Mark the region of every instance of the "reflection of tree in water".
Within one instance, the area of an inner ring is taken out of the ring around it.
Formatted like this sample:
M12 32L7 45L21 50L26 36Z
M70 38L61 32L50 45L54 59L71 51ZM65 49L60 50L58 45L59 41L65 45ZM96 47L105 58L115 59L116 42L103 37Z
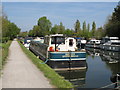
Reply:
M67 71L56 71L60 74L59 75L63 76L66 80L68 80L72 83L74 83L72 84L76 87L81 87L85 85L86 71L87 70L69 70Z
M100 56L103 62L104 61L105 62L107 67L112 71L112 74L116 74L116 73L120 72L120 68L119 70L120 66L120 53L119 52L115 52L105 51L100 53L102 54ZM111 61L115 62L117 63L110 63Z
M89 52L89 56L90 55L96 56L95 55L94 53L98 52L100 55L102 61L105 62L106 67L110 70L112 74L110 78L111 81L111 77L115 76L119 71L120 73L120 68L119 70L120 66L120 52L104 51L105 50L91 50L87 52ZM117 84L112 84L111 88L112 87L116 88L117 86ZM112 83L112 81L110 82ZM109 87L108 86L108 88L109 88Z
M120 72L120 68L119 70L120 66L120 62L116 63L112 63L114 64L106 62L105 62L107 67L111 70L112 74L116 74L116 73Z
M111 70L112 74L113 75L109 78L111 79L111 77L114 77L119 71L120 73L120 53L119 52L115 52L105 51L107 52L103 51L105 52L100 52L102 53L101 56L102 62L103 60L106 64L106 68L107 67ZM115 63L110 63L111 59L113 61L119 61ZM114 84L114 88L115 88L119 85L116 84L118 83ZM111 82L112 82L112 81L111 80Z
M99 49L90 48L86 48L87 55L90 55L94 61L95 59L94 60L95 56L99 56L100 51L99 50Z
M88 48L87 50L88 54L92 56L94 60L95 53L100 53L100 56L103 62L104 61L105 62L107 67L112 71L112 74L116 74L116 73L120 72L120 68L119 70L120 66L120 52L104 51L105 50L95 49ZM112 63L113 61L114 63ZM116 62L117 63L115 63L115 62Z

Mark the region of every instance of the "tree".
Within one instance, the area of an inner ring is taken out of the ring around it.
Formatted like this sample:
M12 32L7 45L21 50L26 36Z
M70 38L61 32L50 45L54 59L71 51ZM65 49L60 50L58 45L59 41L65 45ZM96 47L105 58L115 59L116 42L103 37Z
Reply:
M18 35L20 31L20 29L13 23L9 23L8 28L8 33L7 34L10 38L11 39L15 38L17 34Z
M78 19L75 24L75 33L78 33L79 31L80 29L81 31L80 26L80 21Z
M90 31L90 24L88 22L87 29L89 33Z
M58 28L59 26L58 25L54 25L54 27L52 27L50 34L57 34L58 32Z
M106 35L111 36L115 36L120 38L120 32L119 34L120 30L120 3L119 5L120 1L115 9L114 7L114 12L112 14L111 18L109 18L107 23L105 25Z
M33 36L42 36L43 34L43 32L40 28L40 26L36 25L33 27Z
M104 37L104 31L102 27L100 27L96 30L95 34L95 38L100 39L103 37Z
M10 39L12 39L16 37L19 33L20 32L20 28L18 28L18 26L13 23L10 22L7 18L3 16L2 19L2 38L7 37Z
M33 30L29 30L28 36L35 36L33 34Z
M60 34L64 34L65 28L62 23L61 21L59 27L59 32Z
M83 33L87 32L86 31L86 22L84 20L83 25Z
M92 32L93 38L95 35L96 27L96 23L94 21L92 24Z
M66 36L72 36L73 34L73 30L67 29L66 29L64 33Z
M20 31L19 36L24 37L26 37L28 34L27 30L26 32L21 32Z
M38 21L38 26L40 26L40 30L42 31L41 34L42 32L42 36L44 36L48 34L49 34L50 30L51 30L52 24L50 21L51 20L46 19L48 18L44 16L45 17L41 17Z

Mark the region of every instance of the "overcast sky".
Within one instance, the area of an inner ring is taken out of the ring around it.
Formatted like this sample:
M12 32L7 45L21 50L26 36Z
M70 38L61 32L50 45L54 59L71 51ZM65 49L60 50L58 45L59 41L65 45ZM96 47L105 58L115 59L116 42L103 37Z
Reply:
M74 28L74 24L77 19L80 20L81 24L81 28L83 23L85 20L88 25L88 23L92 24L93 21L95 21L97 25L97 27L103 26L105 23L107 19L107 17L111 15L114 10L114 9L118 3L119 2L4 2L2 3L4 10L4 11L8 17L8 19L16 24L20 27L22 31L27 31L31 29L32 29L33 26L37 24L38 19L43 16L46 16L52 23L52 25L56 24L60 24L58 23L63 22L63 25L67 28ZM7 0L6 0L4 1L9 1ZM110 0L108 1L113 1L111 0Z

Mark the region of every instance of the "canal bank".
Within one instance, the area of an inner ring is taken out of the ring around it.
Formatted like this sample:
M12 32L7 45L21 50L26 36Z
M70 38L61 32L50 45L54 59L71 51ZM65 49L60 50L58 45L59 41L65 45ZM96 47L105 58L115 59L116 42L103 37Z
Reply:
M38 69L29 59L23 52L19 45L17 41L13 41L11 44L11 45L9 49L9 54L7 62L3 70L2 83L2 88L52 88L52 86L49 82L48 79L46 79L41 71L39 70Z

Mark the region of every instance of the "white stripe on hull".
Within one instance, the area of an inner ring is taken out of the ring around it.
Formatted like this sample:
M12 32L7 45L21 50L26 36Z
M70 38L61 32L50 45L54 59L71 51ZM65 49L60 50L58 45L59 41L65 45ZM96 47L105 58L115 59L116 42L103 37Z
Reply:
M48 59L51 61L73 61L77 60L78 61L82 60L86 60L86 58L78 58L76 59Z

